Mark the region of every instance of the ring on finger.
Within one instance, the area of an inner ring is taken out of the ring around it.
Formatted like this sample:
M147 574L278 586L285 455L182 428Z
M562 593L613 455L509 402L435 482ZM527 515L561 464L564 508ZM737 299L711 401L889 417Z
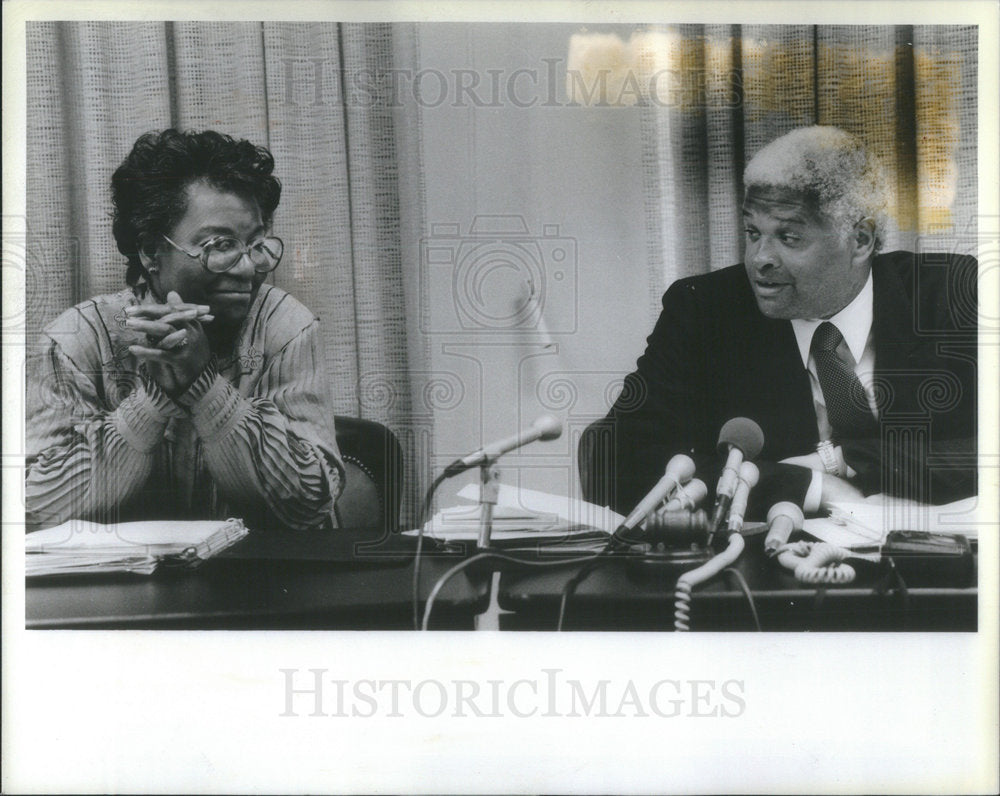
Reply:
M185 347L189 343L189 339L186 330L181 331L182 336L175 341L171 342L167 345L163 345L162 347L168 350L174 350Z

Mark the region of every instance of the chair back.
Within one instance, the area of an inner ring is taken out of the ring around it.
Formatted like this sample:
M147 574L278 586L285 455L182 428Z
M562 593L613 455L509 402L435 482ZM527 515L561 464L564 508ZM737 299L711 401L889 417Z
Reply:
M395 434L381 423L337 414L335 420L337 442L345 468L346 483L335 508L339 526L343 528L369 528L377 525L392 532L398 531L403 472L403 458L401 446Z
M577 451L582 494L584 500L599 506L613 505L612 492L614 481L614 425L606 417L589 424L581 434Z

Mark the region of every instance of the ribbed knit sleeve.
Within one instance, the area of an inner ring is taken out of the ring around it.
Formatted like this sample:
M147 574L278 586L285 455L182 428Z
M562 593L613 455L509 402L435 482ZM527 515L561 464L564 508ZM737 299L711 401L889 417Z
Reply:
M189 408L194 427L202 443L205 460L219 491L231 505L265 505L281 524L291 528L311 528L334 522L333 506L341 487L341 465L337 451L318 332L318 323L314 321L287 343L280 352L269 359L253 396L245 397L212 367L207 368L183 396L178 397L178 403Z
M29 523L54 524L76 517L108 521L105 515L143 488L154 465L154 455L170 416L181 416L181 410L151 381L133 378L133 389L112 412L106 409L98 394L101 373L84 372L64 353L56 341L50 339L44 349L30 359L26 411L27 445L26 503Z

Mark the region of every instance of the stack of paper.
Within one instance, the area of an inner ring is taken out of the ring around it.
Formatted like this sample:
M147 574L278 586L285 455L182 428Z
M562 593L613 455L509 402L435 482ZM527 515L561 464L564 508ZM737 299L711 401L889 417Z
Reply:
M508 548L523 543L569 549L602 548L608 536L624 519L609 509L566 497L501 484L497 502L493 510L491 542ZM425 532L429 537L445 540L477 540L482 509L478 503L447 508L436 514L426 525ZM479 484L469 484L458 493L459 498L478 500Z
M162 563L193 566L227 548L246 535L248 531L241 520L232 518L224 521L160 521L134 522L106 525L80 520L71 520L57 526L26 534L26 575L31 576L74 573L119 572L151 573Z
M806 520L803 527L806 532L824 541L844 547L881 546L890 531L903 530L963 535L972 540L978 539L978 528L982 519L978 517L978 498L972 497L944 505L933 506L874 494L863 501L834 503L830 507L830 517Z

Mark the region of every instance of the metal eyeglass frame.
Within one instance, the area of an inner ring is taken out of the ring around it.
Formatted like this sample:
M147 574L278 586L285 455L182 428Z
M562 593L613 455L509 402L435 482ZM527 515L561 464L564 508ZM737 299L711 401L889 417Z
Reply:
M249 256L252 245L244 244L236 238L231 236L217 236L205 242L197 252L191 252L182 247L163 233L163 238L176 249L192 258L198 259L203 268L210 273L217 274L226 273L237 265L244 256ZM221 271L217 271L209 268L207 262L206 247L218 240L232 240L241 248L240 254L229 267ZM267 269L259 268L251 257L251 262L254 266L254 270L258 273L264 274L272 272L279 265L283 255L284 243L278 236L270 235L256 241L254 245L265 241L276 240L282 249L273 266Z

